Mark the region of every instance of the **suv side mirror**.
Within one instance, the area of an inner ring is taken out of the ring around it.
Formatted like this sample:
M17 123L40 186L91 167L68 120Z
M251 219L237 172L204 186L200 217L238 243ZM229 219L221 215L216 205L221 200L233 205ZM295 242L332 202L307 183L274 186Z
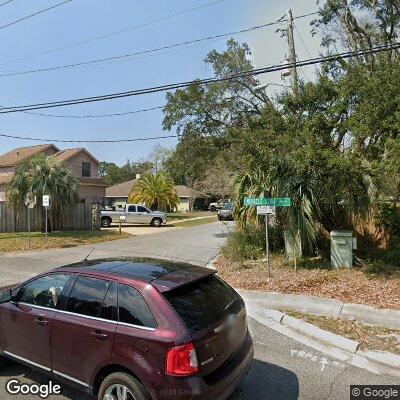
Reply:
M0 304L10 302L12 299L12 293L11 289L10 289L6 291L1 293L0 296Z
M11 298L10 300L13 304L17 304L18 302L19 295L20 293L21 287L17 287L19 288L10 289L10 294Z
M20 288L12 288L0 293L0 304L10 302L17 304L18 302L18 296L20 289Z

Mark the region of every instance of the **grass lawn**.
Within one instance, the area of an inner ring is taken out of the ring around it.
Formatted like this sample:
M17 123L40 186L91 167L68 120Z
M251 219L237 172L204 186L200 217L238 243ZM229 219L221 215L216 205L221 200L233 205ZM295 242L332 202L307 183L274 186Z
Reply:
M174 224L174 221L171 221L173 226L180 227L186 227L195 226L199 225L206 224L218 221L216 214L211 216L200 219L189 220L180 222L178 222Z
M182 212L168 213L167 215L169 220L173 221L174 220L182 220L192 218L205 217L210 216L214 216L217 214L212 212L206 211L195 211L193 212Z
M282 254L272 254L270 261L272 279L268 280L265 262L261 260L234 262L221 258L215 264L221 277L230 283L233 287L244 289L296 294L304 294L336 299L348 303L356 303L369 305L379 308L400 309L400 270L389 275L380 275L372 276L368 274L361 268L356 267L349 269L342 268L338 269L318 268L308 269L302 268L294 269L293 263L288 263Z
M388 351L393 353L400 354L400 330L396 330L379 327L374 327L365 325L355 322L340 318L323 317L292 311L283 311L287 314L317 326L320 328L359 342L362 350L366 349L373 350Z
M120 236L117 231L107 230L108 231L95 232L91 231L65 232L55 232L46 236L39 232L33 232L31 235L31 249L42 249L59 248L72 247L80 245L91 244L130 237L131 235L123 232ZM28 250L28 235L27 231L22 233L8 233L0 234L0 252L24 251Z

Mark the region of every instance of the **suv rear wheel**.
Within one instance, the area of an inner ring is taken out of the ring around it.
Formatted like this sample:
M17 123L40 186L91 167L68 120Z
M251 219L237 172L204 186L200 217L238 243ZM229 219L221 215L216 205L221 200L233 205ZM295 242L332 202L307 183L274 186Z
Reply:
M148 392L142 384L136 379L132 376L126 373L122 372L116 372L107 376L102 383L99 389L98 400L152 400Z

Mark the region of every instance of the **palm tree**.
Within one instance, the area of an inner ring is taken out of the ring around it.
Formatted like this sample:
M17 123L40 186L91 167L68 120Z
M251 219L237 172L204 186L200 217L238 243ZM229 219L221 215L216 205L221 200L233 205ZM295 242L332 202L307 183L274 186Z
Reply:
M312 255L315 249L316 236L321 225L329 231L332 227L336 228L344 221L350 222L354 216L364 216L368 208L367 188L362 178L362 171L352 171L343 167L334 170L334 164L328 172L309 164L300 165L289 158L277 155L270 158L268 167L264 170L257 169L239 176L236 181L235 192L235 204L234 215L240 226L257 221L255 207L243 206L243 197L289 197L292 201L291 207L283 208L278 211L278 218L290 240L296 243L300 238L302 255Z
M158 173L154 175L148 174L139 179L137 183L132 188L129 195L129 201L133 203L142 203L152 209L162 208L163 210L174 208L179 204L179 198L175 189L174 182L163 173Z
M16 171L7 189L7 200L11 207L16 211L23 209L25 196L30 191L40 199L44 195L50 195L52 200L52 209L54 214L57 215L63 207L70 206L76 203L78 196L77 191L79 182L65 165L60 163L54 158L47 158L43 155L38 155L20 166Z

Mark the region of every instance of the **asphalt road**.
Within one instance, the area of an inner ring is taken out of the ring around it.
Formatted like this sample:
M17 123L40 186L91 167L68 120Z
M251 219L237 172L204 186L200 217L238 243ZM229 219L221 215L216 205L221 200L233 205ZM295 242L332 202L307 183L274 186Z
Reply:
M250 327L255 344L255 359L251 370L230 400L290 400L294 399L317 400L338 400L349 399L350 384L398 384L394 378L386 378L356 367L344 364L313 349L307 347L250 319ZM202 266L216 256L227 233L225 227L218 222L184 229L165 232L95 245L95 250L91 258L119 256L149 256L191 262ZM56 266L82 260L94 246L84 246L76 248L19 253L0 256L0 286L17 282ZM39 399L39 396L10 396L5 389L6 381L16 377L22 382L47 383L47 376L31 371L27 368L13 363L0 370L0 399ZM48 397L52 399L91 400L90 397L63 384L63 395Z
M255 345L255 358L252 368L236 392L231 396L230 400L293 400L297 399L312 400L344 400L349 398L350 384L400 384L393 378L386 378L355 367L343 364L334 359L314 350L263 326L254 320L250 320L250 327ZM0 399L37 400L39 396L10 396L5 389L6 382L10 379L16 377L23 383L46 383L48 380L47 376L32 371L15 363L11 363L6 367L0 370ZM63 389L61 395L49 396L50 400L95 400L89 396L61 383Z
M158 233L91 245L60 249L38 250L13 253L1 254L0 259L0 287L11 285L25 280L49 269L82 260L93 250L89 259L124 256L151 257L192 263L196 265L204 266L219 253L219 249L227 234L228 228L219 222L201 225L192 227L163 231L163 228L153 228Z

